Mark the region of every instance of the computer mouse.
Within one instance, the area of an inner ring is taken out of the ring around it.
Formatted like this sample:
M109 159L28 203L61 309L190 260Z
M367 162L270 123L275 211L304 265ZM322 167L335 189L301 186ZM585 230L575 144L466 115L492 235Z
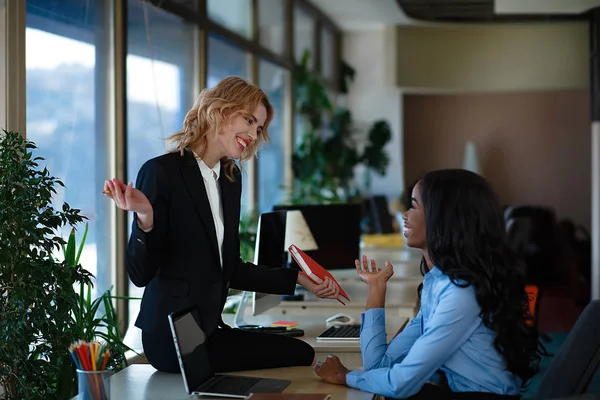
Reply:
M326 319L326 322L327 326L346 325L350 325L354 323L354 318L342 313L338 313Z

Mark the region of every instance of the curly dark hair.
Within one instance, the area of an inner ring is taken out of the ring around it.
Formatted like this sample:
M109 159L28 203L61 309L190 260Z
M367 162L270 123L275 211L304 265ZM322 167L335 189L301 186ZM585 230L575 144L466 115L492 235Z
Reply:
M541 356L547 353L539 338L539 332L531 322L532 318L529 308L529 299L525 289L525 268L517 254L507 246L503 211L490 185L480 175L462 169L447 169L428 172L419 183L425 215L427 249L431 262L450 278L455 285L462 287L473 285L477 301L481 309L480 315L485 326L497 333L493 344L505 360L507 369L522 379L523 386L527 386L527 381L538 372ZM427 271L424 261L421 266L423 274Z

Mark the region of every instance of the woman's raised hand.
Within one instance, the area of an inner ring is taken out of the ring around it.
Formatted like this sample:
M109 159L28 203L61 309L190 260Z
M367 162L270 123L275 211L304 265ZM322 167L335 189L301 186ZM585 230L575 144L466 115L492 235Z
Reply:
M138 214L138 219L143 229L151 228L153 224L153 209L150 202L143 192L134 188L131 182L127 185L117 178L113 178L113 179L105 181L103 193L114 201L117 207L123 210L134 212Z
M377 267L375 260L369 260L364 254L362 257L362 264L360 260L355 260L355 265L357 269L357 273L361 280L369 285L374 284L381 284L385 285L394 273L393 266L390 261L386 261L383 269Z

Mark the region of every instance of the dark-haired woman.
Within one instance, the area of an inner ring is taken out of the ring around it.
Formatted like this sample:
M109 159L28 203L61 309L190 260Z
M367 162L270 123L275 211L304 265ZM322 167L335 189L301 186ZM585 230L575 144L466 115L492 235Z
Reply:
M387 281L393 274L393 267L388 261L382 269L363 256L362 262L356 261L358 276L369 285L366 312L362 315L361 344L364 371L351 371L345 368L334 355L315 367L316 373L330 383L345 384L351 387L393 398L430 399L517 399L521 389L538 370L540 355L545 353L535 328L528 323L528 300L525 290L524 273L516 256L506 245L503 213L491 188L480 175L463 170L440 170L428 173L413 189L411 208L405 214L405 235L408 245L422 250L424 279L421 292L421 310L405 329L388 344L386 338L384 307Z

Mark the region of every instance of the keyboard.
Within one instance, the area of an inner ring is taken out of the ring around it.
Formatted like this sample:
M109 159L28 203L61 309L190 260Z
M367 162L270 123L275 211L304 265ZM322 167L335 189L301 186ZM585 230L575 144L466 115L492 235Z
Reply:
M351 340L356 341L360 340L360 324L354 324L350 325L332 326L326 330L318 336L317 335L317 340Z

